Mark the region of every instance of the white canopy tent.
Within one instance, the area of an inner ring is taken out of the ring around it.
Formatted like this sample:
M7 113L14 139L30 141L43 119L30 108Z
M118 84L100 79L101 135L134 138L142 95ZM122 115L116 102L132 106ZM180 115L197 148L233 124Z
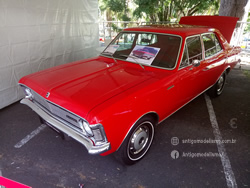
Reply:
M0 109L10 104L19 100L24 95L17 84L20 78L28 74L42 70L47 68L66 63L86 58L96 55L95 50L98 46L99 42L98 37L98 0L10 0L0 0Z

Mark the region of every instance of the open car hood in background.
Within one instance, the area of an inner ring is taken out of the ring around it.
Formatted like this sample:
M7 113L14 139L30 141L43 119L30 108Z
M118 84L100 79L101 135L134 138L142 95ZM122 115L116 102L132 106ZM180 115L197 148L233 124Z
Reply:
M235 17L219 16L187 16L185 17L181 17L179 24L196 25L203 26L207 26L215 28L219 30L223 35L230 44L230 41L235 28L237 22L239 18Z

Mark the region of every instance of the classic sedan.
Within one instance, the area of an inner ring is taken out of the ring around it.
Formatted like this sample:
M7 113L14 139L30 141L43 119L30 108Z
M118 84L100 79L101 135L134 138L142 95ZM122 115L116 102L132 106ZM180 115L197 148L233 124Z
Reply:
M155 54L157 51L155 50L156 51L154 54L154 49L153 50L153 47L151 51L150 48L146 47L139 49L133 51L133 55L138 57L141 58L150 59L154 57L155 55ZM152 50L153 52L151 52Z
M210 96L216 97L222 93L227 75L239 60L240 47L233 47L229 45L226 39L219 30L210 26L210 22L203 21L204 26L185 25L185 19L183 24L151 25L124 29L98 57L88 59L66 64L31 74L22 78L19 83L27 96L20 102L27 105L39 115L43 123L51 127L58 132L68 136L83 144L90 154L96 154L107 155L115 152L117 157L126 164L133 164L143 158L148 151L152 143L156 125L161 122L186 104L207 90ZM149 60L132 57L132 52L142 46L157 50L157 55ZM233 31L234 26L226 29L226 36ZM216 16L214 23L218 20ZM223 20L228 19L223 16Z

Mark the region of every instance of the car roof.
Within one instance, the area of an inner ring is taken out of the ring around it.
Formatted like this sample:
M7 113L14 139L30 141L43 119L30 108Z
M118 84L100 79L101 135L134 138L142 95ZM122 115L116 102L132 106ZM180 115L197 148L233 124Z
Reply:
M168 34L172 34L179 35L184 37L193 35L215 31L216 29L210 27L204 26L200 26L175 24L164 24L160 25L144 25L136 27L128 28L127 28L122 31L135 31L140 32L138 31L147 32L161 33Z

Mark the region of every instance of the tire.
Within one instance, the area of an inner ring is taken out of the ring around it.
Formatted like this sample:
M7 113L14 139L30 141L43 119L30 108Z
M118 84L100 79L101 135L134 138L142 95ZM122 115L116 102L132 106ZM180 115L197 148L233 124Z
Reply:
M219 78L217 82L207 91L209 92L207 92L209 96L215 98L213 97L217 97L221 95L223 91L225 85L226 79L226 73L224 72Z
M145 156L149 149L152 143L154 136L154 127L155 123L151 117L144 117L138 121L130 131L126 138L119 149L116 154L116 157L122 162L127 165L131 165L134 164L140 160Z

